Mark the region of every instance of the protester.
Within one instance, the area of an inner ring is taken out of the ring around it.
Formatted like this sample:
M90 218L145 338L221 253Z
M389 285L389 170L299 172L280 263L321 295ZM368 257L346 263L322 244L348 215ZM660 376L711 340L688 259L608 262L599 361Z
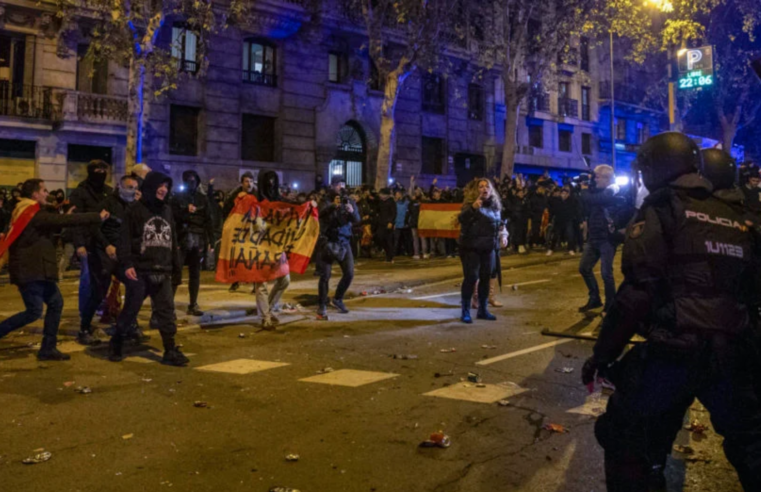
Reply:
M56 261L56 250L54 236L63 227L85 226L98 224L109 217L108 212L61 215L54 209L47 206L48 191L42 179L30 179L23 183L19 202L13 212L12 223L7 235L0 244L0 256L9 253L8 263L11 282L19 288L26 310L4 320L0 325L0 338L33 322L42 317L43 302L47 307L44 323L42 344L37 356L38 360L67 361L70 357L56 349L58 331L64 302L57 284L59 279Z
M71 231L74 246L80 262L80 303L79 308L81 320L80 329L77 335L77 341L83 345L92 345L100 342L93 336L94 329L87 320L86 307L99 298L98 303L103 299L99 297L97 251L105 246L105 240L99 227L94 226L76 228ZM70 202L75 209L75 213L90 213L102 210L102 204L107 197L113 193L113 189L106 182L109 165L103 160L92 160L87 167L87 178L72 192Z
M410 201L401 189L397 189L394 193L394 199L396 206L396 217L394 223L393 235L394 239L394 244L393 248L394 256L401 255L409 256L410 250L409 245L411 241L409 222L409 211Z
M578 219L577 215L578 209L575 199L571 195L571 190L567 187L560 189L560 196L556 199L550 202L550 213L552 218L553 230L552 241L548 245L547 256L551 256L563 242L567 244L567 251L569 255L575 255L576 245L576 235L575 231L578 227Z
M255 190L254 186L255 182L255 178L251 172L246 171L241 176L240 181L241 185L230 193L222 208L222 226L223 228L224 221L230 214L234 207L236 198L242 193L251 194L255 194ZM236 282L230 285L229 292L236 292L239 287L239 282Z
M385 263L394 263L394 228L396 221L398 208L395 202L391 196L391 190L388 188L382 188L379 193L380 199L378 205L378 212L377 219L376 234L379 245L385 251Z
M470 305L477 280L479 282L477 319L497 320L488 310L489 286L495 264L495 252L507 246L507 232L501 220L502 204L490 181L486 179L477 179L468 187L459 220L461 225L460 244L460 253L464 278L461 290L462 313L461 320L465 323L472 323L470 312Z
M177 259L175 252L178 247L176 229L171 208L165 201L172 187L172 179L159 172L153 171L147 174L143 183L141 199L128 208L122 230L117 253L120 264L124 270L126 293L124 306L116 324L116 331L109 343L109 360L116 362L123 360L123 343L136 319L146 297L150 297L152 302L152 321L160 332L164 348L164 352L161 362L168 365L183 366L189 362L176 345L175 338L177 328L174 317L174 298L172 290L172 275Z
M172 196L173 215L176 223L179 245L179 269L173 273L173 288L175 295L178 287L182 282L182 270L184 266L188 265L188 278L189 302L186 313L191 316L202 316L204 312L199 309L198 300L201 268L206 256L207 251L213 243L214 237L212 216L208 197L199 190L201 181L199 176L194 170L187 170L182 175L185 190Z
M409 192L410 196L409 215L409 224L411 233L413 248L413 259L421 259L421 254L423 259L430 259L428 246L429 242L428 237L420 237L418 231L419 219L421 206L425 201L425 197L421 188L415 186L415 176L410 177L410 185Z
M352 227L361 221L357 204L349 197L342 193L345 186L342 176L334 176L331 181L332 188L319 208L320 224L320 240L318 244L316 272L320 277L318 286L319 304L317 314L319 319L327 319L327 313L329 286L333 263L337 262L341 268L342 276L336 288L334 296L330 304L341 313L349 313L343 301L345 294L350 286L354 276L354 259L349 243L352 237Z

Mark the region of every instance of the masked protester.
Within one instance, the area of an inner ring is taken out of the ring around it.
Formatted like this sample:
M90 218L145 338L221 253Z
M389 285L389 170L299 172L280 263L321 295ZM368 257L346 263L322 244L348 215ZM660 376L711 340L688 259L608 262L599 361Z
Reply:
M102 202L103 209L109 212L110 218L101 225L99 235L102 239L88 254L91 283L91 294L81 314L81 326L90 326L98 308L107 296L114 277L123 282L124 278L119 267L117 250L121 237L121 229L126 217L127 209L134 201L138 186L136 179L131 176L124 176L119 183L118 189ZM136 330L131 330L130 336L139 340L144 340L143 334Z
M175 337L177 329L174 317L174 298L172 288L172 276L177 258L175 252L178 246L175 226L171 208L166 200L172 186L172 179L160 172L149 172L144 181L141 199L128 208L122 228L117 254L120 265L124 270L126 292L125 303L116 325L116 331L109 344L109 360L116 362L123 360L123 343L136 319L146 297L150 297L152 302L152 321L160 333L165 351L161 363L180 367L190 362L176 346Z
M253 174L250 172L246 172L241 175L240 186L231 192L224 204L222 208L222 218L221 220L223 228L225 219L229 216L235 204L236 198L242 193L251 194L255 194L256 192L254 184L255 180ZM229 292L237 292L240 283L236 282L230 285ZM255 293L255 287L253 292L251 293Z
M57 284L58 274L54 236L62 227L75 226L95 225L108 218L108 212L59 215L54 208L47 206L48 192L43 181L39 179L29 179L22 185L22 198L14 211L12 226L14 230L0 242L0 255L9 254L9 270L11 283L17 285L27 310L8 318L0 324L0 338L41 318L43 313L43 303L47 305L44 323L42 344L37 358L41 360L68 360L69 356L57 350L57 335L63 307L63 299Z
M179 244L179 270L173 274L173 287L175 293L182 280L182 267L187 264L189 279L189 303L186 314L193 316L202 316L203 314L198 305L198 297L200 286L200 272L207 250L213 243L214 238L212 217L208 197L199 190L200 178L196 171L188 170L183 173L182 178L186 188L185 191L173 195L172 200L173 212L177 227Z
M80 344L91 345L99 342L93 335L94 330L88 321L85 325L86 315L86 306L94 299L99 297L97 284L99 272L90 268L90 263L98 261L93 256L97 251L106 247L106 241L100 228L96 226L74 228L71 232L74 246L81 265L80 278L80 315L82 319L77 339ZM76 189L72 192L70 202L75 208L75 213L91 213L101 210L103 201L114 191L106 182L109 165L101 160L92 160L87 167L88 178L81 182Z

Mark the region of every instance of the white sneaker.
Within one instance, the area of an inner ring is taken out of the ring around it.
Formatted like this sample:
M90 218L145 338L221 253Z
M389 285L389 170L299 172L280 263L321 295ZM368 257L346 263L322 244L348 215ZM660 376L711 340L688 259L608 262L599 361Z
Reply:
M547 257L548 255L548 257L553 255L553 250L547 250L546 255Z
M526 252L525 246L521 245L519 245L518 252L521 254L527 253Z
M576 254L576 252L572 250L567 253L571 256L575 256Z
M415 255L411 258L414 260L419 260L422 258L418 255Z
M423 256L423 260L424 258L425 260L430 259L430 254L424 254Z

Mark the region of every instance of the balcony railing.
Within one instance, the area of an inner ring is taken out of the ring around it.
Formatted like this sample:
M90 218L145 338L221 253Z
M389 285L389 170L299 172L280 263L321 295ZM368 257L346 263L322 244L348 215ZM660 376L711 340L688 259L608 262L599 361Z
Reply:
M582 105L582 120L585 121L591 121L591 108L587 103L586 105Z
M125 97L112 96L72 91L62 91L57 94L58 102L61 108L59 118L61 122L77 122L110 125L126 125L128 117L128 103Z
M51 120L53 116L52 88L27 85L13 84L6 81L0 81L0 116L7 116L36 119Z
M191 60L183 60L177 59L177 65L178 71L186 73L193 74L197 73L199 66L198 62Z
M630 84L616 82L615 87L615 100L640 106L645 106L648 101L647 92L643 89ZM599 87L599 97L603 100L610 100L611 85L609 81L601 81Z
M269 74L255 71L243 70L243 81L247 83L272 87L277 87L277 76L274 74Z
M529 103L529 108L532 113L539 111L548 113L551 111L550 104L550 99L549 94L545 93L544 94L536 93L531 96Z
M579 114L579 104L578 100L567 98L558 98L558 112L559 116L568 117L578 118Z

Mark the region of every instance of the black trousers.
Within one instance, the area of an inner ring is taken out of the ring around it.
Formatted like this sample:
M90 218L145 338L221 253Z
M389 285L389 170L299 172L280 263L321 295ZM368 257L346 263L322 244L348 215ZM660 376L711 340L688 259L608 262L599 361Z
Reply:
M541 235L541 228L543 215L537 215L531 217L531 235L530 242L532 246L541 245L544 241Z
M386 261L392 261L394 257L394 229L388 229L385 227L379 227L377 231L378 241L385 253L385 257Z
M354 277L354 256L348 243L343 243L347 253L342 261L338 262L342 272L342 276L336 288L334 298L341 301L352 282ZM319 306L325 306L328 304L329 284L332 274L332 266L335 261L333 257L326 252L321 255L320 262L317 267L320 273L318 286Z
M182 269L187 263L188 269L188 277L189 301L190 305L197 305L200 286L200 280L201 268L205 257L206 247L196 247L187 249L182 248L178 251L180 270L174 272L172 281L174 288L182 283Z
M114 275L118 277L121 282L123 279L117 261L113 260L106 254L104 250L95 250L88 253L87 259L89 272L90 284L89 296L80 313L80 330L85 331L91 331L91 327L92 321L100 305L106 297Z
M116 324L116 337L126 338L135 322L146 297L150 297L152 302L152 308L151 325L159 330L166 350L174 348L177 329L174 317L174 299L171 276L167 274L151 274L144 272L137 272L138 279L134 281L125 278L126 295L124 305Z
M494 268L495 260L495 250L478 250L460 249L460 257L462 264L464 277L461 289L461 297L463 310L469 308L475 288L476 281L479 281L478 288L479 310L485 309L488 301L490 282Z
M551 250L555 250L564 242L566 242L568 251L576 251L576 235L574 230L575 222L573 221L569 221L567 222L556 222L553 227L553 231L552 242L549 246Z
M52 281L36 281L18 285L18 289L21 294L26 310L18 313L0 322L0 338L37 320L43 316L43 304L48 305L44 320L43 335L44 348L50 349L55 347L64 301L56 282Z
M649 342L633 348L611 372L616 391L609 400L606 413L596 421L595 434L605 453L606 480L609 492L644 492L648 490L648 478L654 467L663 467L684 416L696 397L708 408L715 431L724 437L724 452L735 468L745 491L761 491L761 405L754 389L749 347L753 345L738 337L732 338L719 334L704 339L692 354L676 353Z

